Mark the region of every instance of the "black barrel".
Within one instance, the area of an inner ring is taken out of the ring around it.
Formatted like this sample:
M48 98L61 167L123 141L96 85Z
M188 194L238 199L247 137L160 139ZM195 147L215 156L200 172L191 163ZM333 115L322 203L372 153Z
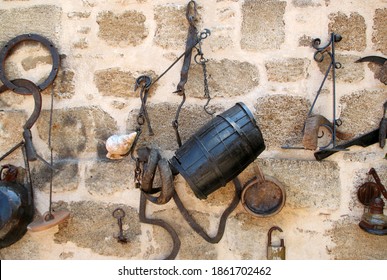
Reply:
M264 141L260 130L252 114L244 103L238 103L237 104L214 118L201 128L176 151L174 156L170 161L171 168L179 172L188 183L198 198L205 199L210 194L219 188L226 185L230 181L240 174L250 163L254 161L265 148Z

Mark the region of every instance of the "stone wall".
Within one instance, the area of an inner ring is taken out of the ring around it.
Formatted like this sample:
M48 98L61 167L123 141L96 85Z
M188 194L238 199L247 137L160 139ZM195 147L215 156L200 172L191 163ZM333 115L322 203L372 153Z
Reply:
M367 234L357 227L364 209L356 196L357 187L367 181L367 172L372 166L376 169L383 183L387 186L386 148L382 149L376 144L364 148L356 146L345 152L339 152L322 161L316 161L311 150L282 149L283 145L300 146L303 123L323 78L328 62L316 63L311 41L317 37L326 44L332 31L344 38L336 46L336 59L342 67L336 70L336 88L337 114L342 121L341 130L359 135L377 128L383 113L382 106L387 97L387 87L374 77L380 67L371 63L354 63L358 58L369 55L387 56L387 0L345 0L341 1L321 0L198 0L199 29L209 28L211 35L201 43L207 63L209 89L212 97L209 108L218 114L242 100L253 113L265 139L266 149L239 177L243 184L255 174L255 168L258 164L267 176L276 177L285 187L287 200L281 212L271 217L259 218L249 215L240 204L229 217L223 239L217 244L207 243L188 226L173 201L161 206L148 204L147 216L164 219L174 227L183 242L177 259L266 259L267 230L274 225L282 227L288 259L387 259L387 237ZM184 50L188 24L185 17L186 0L116 0L58 1L0 0L0 47L19 34L36 33L51 39L61 55L60 69L54 84L42 92L43 106L39 120L32 130L34 145L44 159L50 159L49 141L50 95L54 94L51 143L54 156L53 209L67 209L72 213L65 223L41 232L28 232L18 243L0 250L0 259L162 259L170 252L172 243L168 233L159 227L140 223L138 216L140 192L134 185L134 162L129 156L118 162L106 159L105 141L111 135L133 131L136 127L136 117L141 104L138 91L134 91L135 78L145 73L156 79ZM181 61L153 86L148 99L148 112L155 135L149 136L145 127L139 143L160 148L165 157L171 157L178 148L171 123L182 98L173 93L180 78ZM183 178L179 174L175 179L176 190L192 214L211 234L215 234L220 215L234 196L231 182L204 200L197 199ZM22 126L32 110L32 97L6 91L0 95L0 153L4 153L21 140ZM6 61L5 67L8 78L24 78L41 83L52 69L49 53L39 45L30 42L18 47ZM186 87L187 97L179 122L183 142L211 118L202 110L205 103L202 67L193 62ZM41 214L48 210L50 175L49 169L40 161L30 162L36 208ZM332 80L329 76L313 111L332 119ZM124 235L130 241L125 244L117 243L118 225L111 212L120 206L127 212L123 222ZM23 166L22 154L16 152L3 161Z

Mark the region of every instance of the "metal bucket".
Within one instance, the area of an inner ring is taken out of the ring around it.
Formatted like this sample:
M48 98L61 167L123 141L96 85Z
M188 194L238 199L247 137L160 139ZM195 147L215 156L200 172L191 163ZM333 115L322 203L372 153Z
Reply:
M236 105L214 118L201 128L176 151L174 156L170 161L171 168L182 175L198 198L203 199L219 188L226 185L230 181L240 174L265 148L264 141L260 130L252 114L244 103L237 103Z

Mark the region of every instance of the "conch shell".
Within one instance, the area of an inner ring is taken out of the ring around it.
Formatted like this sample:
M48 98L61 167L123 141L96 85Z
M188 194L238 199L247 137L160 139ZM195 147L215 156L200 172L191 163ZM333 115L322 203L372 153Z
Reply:
M128 153L137 135L137 132L133 132L129 134L119 135L113 135L108 138L105 145L108 152L106 156L107 158L112 159L122 159L124 155Z

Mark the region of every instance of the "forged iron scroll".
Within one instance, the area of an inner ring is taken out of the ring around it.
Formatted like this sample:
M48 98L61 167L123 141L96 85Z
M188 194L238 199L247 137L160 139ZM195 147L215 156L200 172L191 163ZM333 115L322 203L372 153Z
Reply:
M49 75L45 81L38 85L39 90L41 91L47 88L54 80L58 72L59 68L60 58L59 54L53 44L47 39L37 34L24 34L16 37L8 42L0 51L0 79L5 86L16 93L23 94L32 94L26 88L19 86L14 83L7 78L5 72L5 61L8 56L13 48L20 43L26 41L36 41L40 43L46 47L49 51L51 55L52 59L52 69Z

